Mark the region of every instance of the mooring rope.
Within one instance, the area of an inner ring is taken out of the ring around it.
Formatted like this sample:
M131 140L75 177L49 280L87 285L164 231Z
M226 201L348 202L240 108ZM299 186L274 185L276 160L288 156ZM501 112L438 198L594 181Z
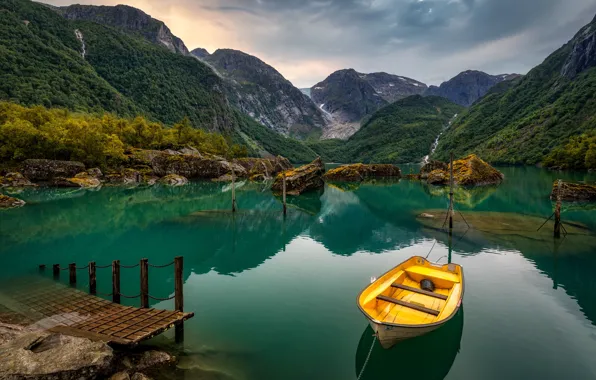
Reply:
M375 335L366 359L360 372L357 378L357 380L360 380L361 376L362 376L370 358L373 348L377 338L376 333Z
M170 300L175 298L175 295L167 298L164 298L154 297L150 295L148 295L148 297L154 300L163 301L165 301Z
M437 240L435 239L433 244L429 252L428 253L425 257L425 259L427 259L434 248L437 242Z
M138 298L141 296L140 292L138 295L132 296L128 296L124 294L120 293L119 294L119 295L125 298L131 299Z
M149 268L150 267L157 268L164 268L170 266L174 264L174 260L173 262L163 265L153 265L148 263Z
M141 264L138 263L134 265L122 265L121 263L120 267L123 268L129 269L137 267Z
M107 265L102 266L96 265L97 270L98 269L102 269L112 267L112 264L109 264Z

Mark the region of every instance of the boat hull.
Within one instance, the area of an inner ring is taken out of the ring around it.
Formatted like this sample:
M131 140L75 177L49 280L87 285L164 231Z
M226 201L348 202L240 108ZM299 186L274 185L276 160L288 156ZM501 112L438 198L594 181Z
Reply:
M444 324L437 324L429 326L419 327L409 327L393 326L384 324L380 324L369 320L369 323L382 347L386 349L390 348L400 341L420 336L429 333L439 328Z

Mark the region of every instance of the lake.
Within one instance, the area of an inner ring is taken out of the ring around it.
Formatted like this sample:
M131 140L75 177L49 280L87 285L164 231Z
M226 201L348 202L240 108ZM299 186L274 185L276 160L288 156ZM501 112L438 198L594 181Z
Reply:
M360 184L327 184L324 190L289 198L288 214L284 219L280 200L272 195L266 184L242 182L237 187L238 213L230 214L230 184L198 182L179 188L104 188L99 190L47 189L25 190L17 196L28 202L26 207L0 212L0 279L35 273L38 264L69 263L106 265L116 258L128 266L145 257L153 264L169 263L177 255L184 255L185 310L196 313L185 325L184 347L174 347L172 331L150 343L180 349L180 367L188 371L164 374L165 378L194 378L193 367L219 371L235 379L355 379L362 372L361 379L548 379L596 379L596 210L565 206L562 217L570 234L557 245L552 238L552 223L535 232L554 209L548 197L554 178L596 181L596 174L551 172L533 167L501 167L506 179L500 187L456 192L457 222L449 258L448 235L417 217L422 212L442 211L448 207L447 191L415 182L403 181ZM377 276L413 255L427 256L431 259L461 263L467 279L463 307L455 319L433 333L400 343L389 351L373 343L372 331L356 305L356 297L372 276ZM150 270L150 294L163 298L173 295L174 281L172 267ZM122 269L122 294L139 294L138 269ZM109 269L98 270L98 292L111 292ZM152 307L173 309L173 301L152 301ZM87 282L83 275L78 288L86 290ZM472 228L464 228L463 216ZM139 301L123 300L131 306Z

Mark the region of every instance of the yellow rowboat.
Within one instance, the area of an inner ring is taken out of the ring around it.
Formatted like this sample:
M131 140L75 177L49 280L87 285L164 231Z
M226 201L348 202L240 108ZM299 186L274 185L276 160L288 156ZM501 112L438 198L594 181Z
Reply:
M381 345L385 348L390 348L396 343L402 340L422 335L437 329L452 318L460 308L464 292L464 280L463 269L460 265L454 264L437 265L421 257L414 256L384 274L364 289L359 295L357 300L359 308L367 318Z

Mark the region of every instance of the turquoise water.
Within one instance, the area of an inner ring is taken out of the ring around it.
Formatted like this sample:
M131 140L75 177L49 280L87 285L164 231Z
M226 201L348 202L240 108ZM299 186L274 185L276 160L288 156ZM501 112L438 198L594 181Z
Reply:
M180 188L104 188L97 191L45 189L25 191L17 195L29 203L23 208L0 212L0 279L36 272L37 264L97 262L104 265L117 258L127 266L146 256L152 264L168 263L177 255L184 255L185 309L196 313L186 324L186 336L180 366L186 369L199 368L222 372L236 379L357 379L373 343L372 332L355 304L357 294L371 279L413 255L427 256L434 261L449 253L447 234L424 226L416 216L424 211L447 208L446 194L416 182L403 181L373 184L328 186L323 191L292 198L286 219L282 217L280 200L272 195L265 184L241 183L237 191L239 213L231 215L229 184L196 183ZM554 178L596 181L596 175L577 173L555 173L535 168L501 168L507 178L499 188L459 193L457 208L471 221L490 221L496 228L507 224L511 215L522 219L527 227L521 232L499 236L483 230L457 230L452 242L452 261L463 265L467 284L463 307L458 316L436 332L398 344L390 351L374 345L361 379L401 379L413 376L417 379L596 379L596 211L566 207L562 219L580 227L567 225L571 233L556 250L548 229L534 232L554 208L548 197ZM158 298L173 295L173 269L150 269L150 293ZM122 292L130 295L139 293L138 269L122 269ZM98 270L98 291L111 292L109 269ZM173 308L173 300L151 303L156 308ZM171 378L195 378L191 369L185 373L171 373ZM151 343L170 346L172 333ZM83 277L77 285L84 290L88 283Z

